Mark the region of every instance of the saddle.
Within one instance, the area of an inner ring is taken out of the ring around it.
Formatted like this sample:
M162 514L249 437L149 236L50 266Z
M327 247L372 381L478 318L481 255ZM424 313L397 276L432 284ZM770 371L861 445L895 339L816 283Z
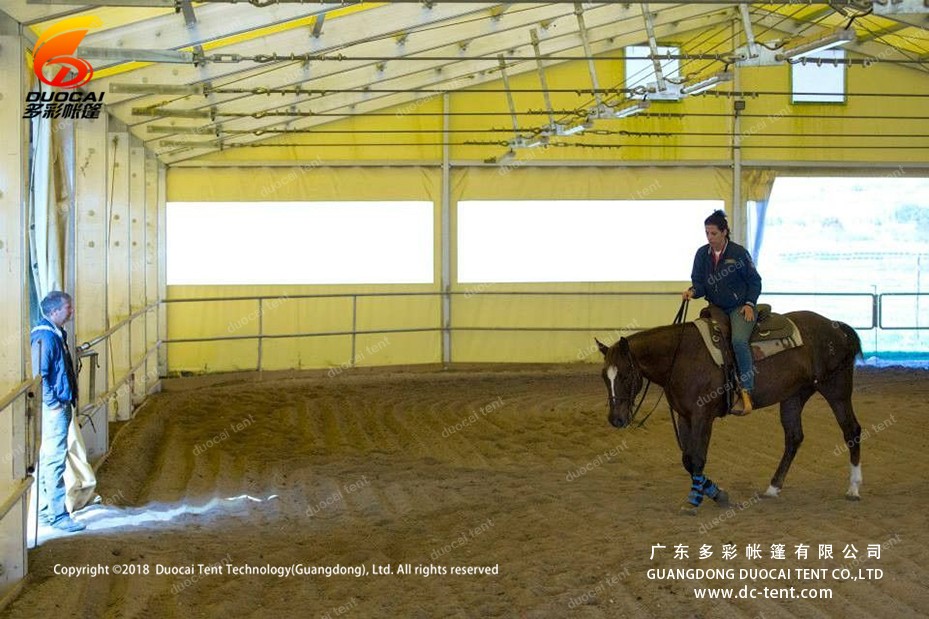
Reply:
M784 315L773 313L769 304L758 304L755 309L758 315L758 320L749 341L754 360L759 361L772 355L803 345L802 338L797 325ZM704 340L708 350L717 365L725 369L727 374L734 373L735 363L730 341L731 329L728 315L720 307L709 305L701 310L700 317L695 323Z
M730 339L731 332L729 315L717 306L710 305L701 310L700 316L694 323L715 363L722 368L726 377L725 390L730 410L736 393L737 375L736 365ZM756 324L749 341L753 357L756 362L773 355L803 345L800 331L790 319L783 315L773 313L769 304L758 304L755 309L757 316Z
M795 324L782 314L772 313L770 304L758 304L755 309L757 316L756 324L749 341L752 345L753 355L756 361L768 356L763 354L759 357L760 350L756 351L754 345L765 342L796 338L800 337ZM730 340L731 330L729 316L720 308L714 305L709 305L701 310L700 319L708 320L712 330L720 339L713 339L716 348L722 349L723 341L728 345L724 346L731 351Z

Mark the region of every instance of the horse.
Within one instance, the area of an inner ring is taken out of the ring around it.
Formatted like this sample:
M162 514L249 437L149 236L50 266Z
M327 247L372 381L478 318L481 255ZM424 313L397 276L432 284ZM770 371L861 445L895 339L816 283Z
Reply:
M724 372L712 359L694 323L686 322L646 330L620 339L609 347L595 340L604 358L602 377L608 391L609 421L616 429L630 426L637 409L633 404L643 385L643 377L663 388L672 411L672 422L676 411L679 418L675 425L683 466L691 477L691 491L681 507L682 512L694 514L706 496L722 506L728 505L728 494L704 474L714 419L727 415L729 398ZM807 310L784 314L798 326L804 344L755 362L756 380L752 397L756 409L779 403L785 442L784 452L764 497L771 498L779 496L791 464L803 440L801 413L808 399L817 391L826 399L842 431L850 456L850 482L845 498L860 501L859 489L862 482L860 459L861 430L851 403L855 360L861 353L860 339L852 327Z

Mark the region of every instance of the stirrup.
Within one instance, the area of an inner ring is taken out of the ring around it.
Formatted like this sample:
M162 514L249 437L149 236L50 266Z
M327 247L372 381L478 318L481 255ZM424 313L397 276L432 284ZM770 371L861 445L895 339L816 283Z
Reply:
M753 409L753 404L749 392L745 390L742 390L740 399L736 401L731 410L730 413L736 416L745 416L751 413Z

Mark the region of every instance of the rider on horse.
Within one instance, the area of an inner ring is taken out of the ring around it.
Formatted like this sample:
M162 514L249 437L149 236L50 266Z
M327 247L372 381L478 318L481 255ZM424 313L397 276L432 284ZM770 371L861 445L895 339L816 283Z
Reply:
M708 243L696 251L691 277L692 286L682 293L685 299L706 297L710 303L719 307L729 316L731 327L731 341L741 385L741 402L736 404L732 412L736 414L748 414L752 409L751 393L754 388L754 366L749 340L757 319L755 308L761 289L761 279L747 250L730 240L730 232L725 213L721 210L715 210L705 221L705 232Z

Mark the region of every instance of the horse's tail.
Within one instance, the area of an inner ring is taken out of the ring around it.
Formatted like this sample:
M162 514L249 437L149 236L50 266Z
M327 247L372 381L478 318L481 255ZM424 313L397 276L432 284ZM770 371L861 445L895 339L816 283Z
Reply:
M838 322L839 327L843 332L851 347L849 355L852 359L863 356L861 341L857 332L850 326L842 322Z

